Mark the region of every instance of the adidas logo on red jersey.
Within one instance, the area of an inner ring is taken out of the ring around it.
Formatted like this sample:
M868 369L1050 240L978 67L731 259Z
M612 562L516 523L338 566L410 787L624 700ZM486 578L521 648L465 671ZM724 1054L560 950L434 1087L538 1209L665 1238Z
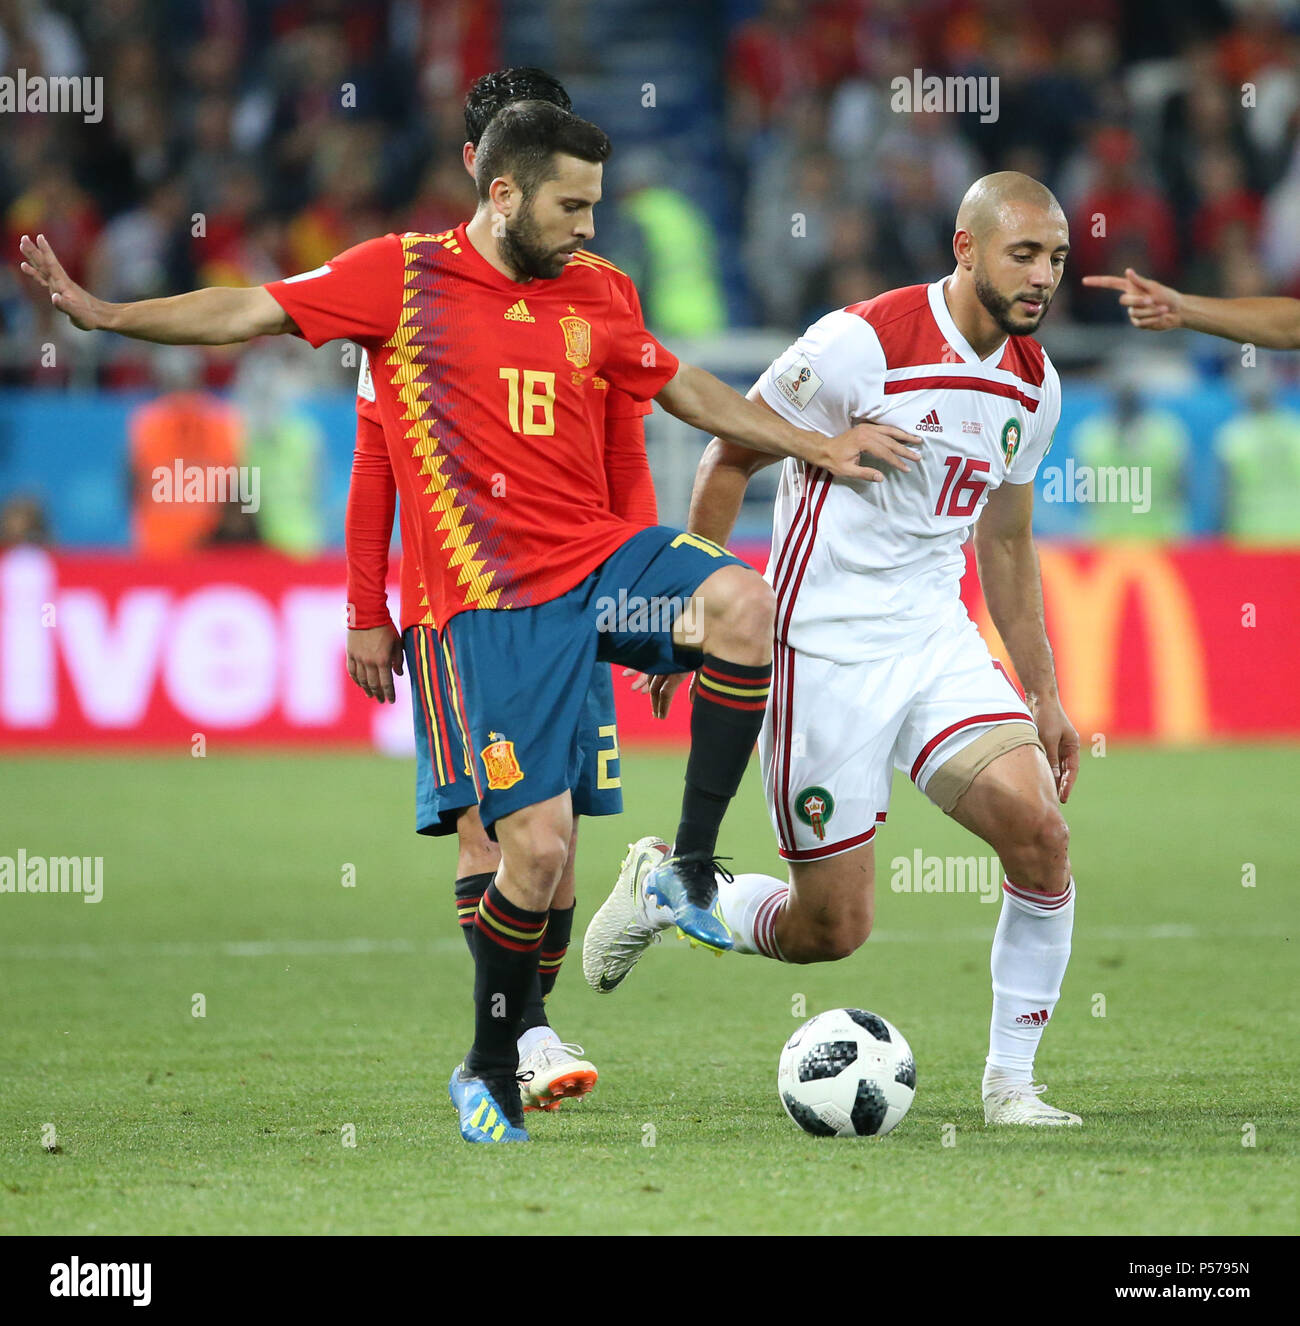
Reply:
M525 301L521 299L512 305L504 314L505 319L531 323L537 320L529 313Z
M1039 1011L1021 1015L1016 1018L1017 1025L1034 1026L1045 1026L1049 1020L1048 1010L1044 1009Z
M923 419L914 426L915 431L928 432L942 432L942 427L937 414L937 410L932 409Z

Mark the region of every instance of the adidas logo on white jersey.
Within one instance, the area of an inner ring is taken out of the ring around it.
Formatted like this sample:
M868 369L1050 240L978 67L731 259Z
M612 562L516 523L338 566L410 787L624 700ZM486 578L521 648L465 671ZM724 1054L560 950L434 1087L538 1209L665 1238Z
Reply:
M932 409L925 417L922 421L918 422L914 427L915 431L928 432L942 432L942 427L937 414L937 410Z
M505 319L531 323L535 322L535 318L531 315L527 309L525 301L521 299L512 305L504 314Z

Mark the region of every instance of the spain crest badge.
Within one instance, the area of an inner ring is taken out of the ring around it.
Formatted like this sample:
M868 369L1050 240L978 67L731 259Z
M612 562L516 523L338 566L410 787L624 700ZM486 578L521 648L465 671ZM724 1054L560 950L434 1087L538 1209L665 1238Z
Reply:
M589 365L591 353L591 328L589 322L580 317L566 316L559 319L560 326L564 334L566 350L566 358L573 363L576 368L583 368Z
M500 733L490 732L488 745L481 750L480 755L485 767L489 790L507 790L523 779L524 775L515 753L514 741L504 740Z

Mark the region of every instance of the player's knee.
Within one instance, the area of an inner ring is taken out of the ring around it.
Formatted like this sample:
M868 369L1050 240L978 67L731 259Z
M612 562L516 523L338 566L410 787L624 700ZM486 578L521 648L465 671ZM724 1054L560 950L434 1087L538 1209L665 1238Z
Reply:
M775 620L775 597L770 586L754 571L733 566L720 582L709 606L705 647L714 652L724 652L727 657L755 649L768 657Z
M538 824L518 844L517 859L509 862L509 872L520 884L527 887L553 890L561 877L568 857L569 845L568 836L547 825Z
M1048 892L1060 890L1068 878L1068 859L1069 829L1058 808L1045 803L1019 825L1015 844L1003 855L1010 878L1022 887Z
M847 917L826 918L805 926L784 947L784 955L789 963L800 964L840 961L850 956L865 943L871 932L872 916L866 912Z

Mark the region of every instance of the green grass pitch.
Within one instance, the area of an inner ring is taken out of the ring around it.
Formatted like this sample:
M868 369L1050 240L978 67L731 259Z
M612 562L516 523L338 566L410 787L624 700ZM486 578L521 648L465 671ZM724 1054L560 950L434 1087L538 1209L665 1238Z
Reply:
M997 911L974 896L890 892L892 857L986 852L900 780L878 847L877 934L849 961L802 968L659 945L616 994L595 996L581 979L579 941L631 837L673 830L682 757L631 751L623 759L627 815L583 825L575 942L550 1009L559 1033L586 1046L602 1077L591 1099L530 1120L531 1146L471 1148L459 1140L444 1083L468 1043L470 963L452 919L453 847L411 833L411 765L364 755L8 760L0 854L103 856L104 900L0 893L0 1233L1276 1233L1296 1231L1297 901L1294 852L1300 749L1258 745L1189 751L1117 750L1086 762L1069 814L1079 899L1072 967L1037 1065L1052 1100L1085 1116L1082 1130L984 1130L978 1094L989 1012L988 949ZM786 1119L774 1090L777 1055L799 1012L860 1005L895 1020L916 1051L919 1093L908 1117L887 1139L809 1139ZM720 843L739 869L780 870L754 767Z

